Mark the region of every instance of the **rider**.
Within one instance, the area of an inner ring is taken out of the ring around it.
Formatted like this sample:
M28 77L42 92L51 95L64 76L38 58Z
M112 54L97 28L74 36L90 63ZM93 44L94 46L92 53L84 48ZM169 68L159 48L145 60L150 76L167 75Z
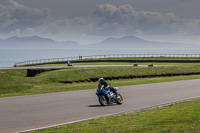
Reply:
M112 87L111 86L108 82L103 79L105 78L99 78L98 90L100 88L102 88L100 87L104 85L105 90L106 89L110 89L110 91L111 91L117 95L116 90Z

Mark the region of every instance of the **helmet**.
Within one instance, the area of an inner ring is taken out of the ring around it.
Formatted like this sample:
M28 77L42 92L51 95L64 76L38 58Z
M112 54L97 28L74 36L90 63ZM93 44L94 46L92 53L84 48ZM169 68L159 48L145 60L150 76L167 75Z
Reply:
M104 82L104 78L99 78L99 84L102 84Z

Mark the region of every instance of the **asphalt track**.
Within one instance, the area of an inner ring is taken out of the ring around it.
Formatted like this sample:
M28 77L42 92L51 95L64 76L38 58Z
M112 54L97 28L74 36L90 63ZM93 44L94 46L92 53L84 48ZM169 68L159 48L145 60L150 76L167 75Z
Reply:
M119 92L124 97L124 102L122 105L118 105L114 104L111 106L102 107L99 103L96 94L95 96L96 89L77 91L55 93L34 95L13 97L4 98L0 98L0 133L7 133L14 132L25 131L48 127L70 123L104 116L107 116L119 113L151 107L167 104L184 100L189 99L196 98L200 97L200 79L196 79L194 80L189 80L169 82L158 83L138 85L125 86L119 87Z

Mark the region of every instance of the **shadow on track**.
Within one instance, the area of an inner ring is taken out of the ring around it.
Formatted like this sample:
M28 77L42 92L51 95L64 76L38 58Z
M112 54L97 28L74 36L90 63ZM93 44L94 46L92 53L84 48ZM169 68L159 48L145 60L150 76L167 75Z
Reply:
M98 105L88 105L88 107L102 107L104 106Z
M88 107L103 107L112 106L116 106L118 104L109 104L105 106L99 105L88 105Z

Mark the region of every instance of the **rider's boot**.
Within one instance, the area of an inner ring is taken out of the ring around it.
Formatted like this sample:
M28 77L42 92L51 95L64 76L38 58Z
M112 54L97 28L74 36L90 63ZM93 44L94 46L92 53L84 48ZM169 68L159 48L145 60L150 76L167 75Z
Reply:
M118 93L116 91L113 91L113 92L116 96L117 99Z

